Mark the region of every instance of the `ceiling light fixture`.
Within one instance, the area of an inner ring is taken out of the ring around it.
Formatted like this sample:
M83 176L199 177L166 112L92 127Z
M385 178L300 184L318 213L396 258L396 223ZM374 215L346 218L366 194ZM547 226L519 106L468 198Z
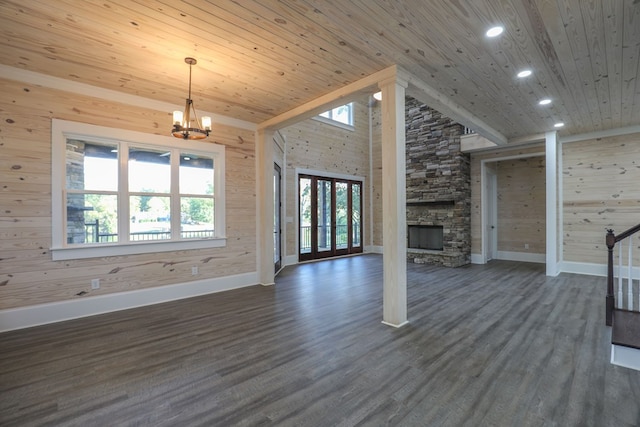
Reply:
M551 103L552 102L551 99L545 98L547 99L543 99L539 101L539 105L547 105Z
M560 122L556 123L554 125L555 128L560 128L564 126L564 123Z
M374 99L378 100L376 101L381 101L382 99L382 92L380 91L373 94Z
M504 29L504 27L500 26L495 26L486 31L486 36L491 38L496 37L503 33Z
M191 97L191 67L197 63L195 58L187 57L184 62L189 64L189 88L188 97L186 100L184 112L178 111L173 111L173 124L172 135L177 138L181 138L187 140L194 140L203 139L210 135L211 127L211 117L205 116L202 117L202 128L199 121Z
M526 69L517 73L517 77L520 78L524 78L530 76L532 73L532 71L528 69Z

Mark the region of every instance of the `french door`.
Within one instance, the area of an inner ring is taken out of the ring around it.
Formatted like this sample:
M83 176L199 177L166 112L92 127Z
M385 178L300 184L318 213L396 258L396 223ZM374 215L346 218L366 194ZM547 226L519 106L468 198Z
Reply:
M307 175L299 175L299 260L302 261L362 252L362 182L350 180Z

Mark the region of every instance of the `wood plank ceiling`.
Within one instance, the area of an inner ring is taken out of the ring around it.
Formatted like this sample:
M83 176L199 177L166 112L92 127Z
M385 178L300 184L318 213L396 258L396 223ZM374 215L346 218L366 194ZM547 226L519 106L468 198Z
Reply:
M0 64L177 104L186 97L188 68L183 59L191 55L199 60L193 71L193 98L198 109L259 123L396 63L510 139L548 131L558 120L567 124L560 133L566 135L640 125L640 0L349 0L208 0L80 0L1 0L0 5ZM505 26L504 35L492 40L483 34L493 23ZM527 79L516 79L515 72L529 67L534 74ZM553 101L543 108L536 103L544 97Z

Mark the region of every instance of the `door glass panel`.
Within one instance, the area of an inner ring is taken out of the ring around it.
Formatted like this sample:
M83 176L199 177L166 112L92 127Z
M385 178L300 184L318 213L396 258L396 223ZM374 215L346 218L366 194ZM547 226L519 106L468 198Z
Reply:
M299 182L300 188L300 234L300 253L311 253L311 178L300 178Z
M331 181L319 180L317 182L317 216L318 220L317 225L317 248L318 252L331 251L332 232L331 221Z
M336 249L343 249L348 248L348 182L337 182L336 183L336 238Z
M361 185L354 183L352 186L352 213L351 217L352 225L352 239L351 241L352 247L361 247Z

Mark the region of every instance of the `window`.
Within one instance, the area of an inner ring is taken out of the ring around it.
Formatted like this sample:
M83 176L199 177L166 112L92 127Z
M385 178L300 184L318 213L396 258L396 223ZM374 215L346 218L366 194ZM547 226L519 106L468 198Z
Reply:
M335 108L327 111L319 115L320 118L324 118L328 121L335 122L345 125L350 128L352 128L354 123L353 120L353 103L349 103Z
M173 138L71 122L54 119L52 125L53 162L52 173L53 260L57 260L216 247L224 246L224 146L208 143L178 140Z

